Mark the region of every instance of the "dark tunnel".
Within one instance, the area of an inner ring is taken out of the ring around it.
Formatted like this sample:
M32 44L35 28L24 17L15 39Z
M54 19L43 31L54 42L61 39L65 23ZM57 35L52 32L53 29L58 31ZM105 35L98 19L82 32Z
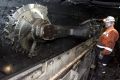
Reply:
M116 8L109 8L90 5L91 6L87 5L89 6L78 4L76 5L71 3L65 2L62 0L62 2L59 1L61 0L53 0L53 2L48 0L4 0L0 0L0 78L3 78L11 74L6 74L2 72L3 65L4 66L8 64L12 64L13 65L15 69L14 73L21 71L22 69L30 66L33 65L38 62L42 62L41 63L62 53L72 48L77 45L86 40L86 39L81 38L77 37L68 37L54 40L39 44L39 51L40 53L36 56L32 58L29 58L25 52L22 52L21 54L22 49L18 46L17 45L12 47L12 46L7 39L6 41L4 38L3 30L5 26L5 24L8 20L6 16L12 14L12 12L10 10L16 11L16 7L20 7L23 5L25 5L31 3L39 3L44 5L48 7L48 16L52 24L56 25L67 26L69 27L67 28L77 28L80 24L82 22L88 19L102 19L107 16L110 15L110 16L114 16L116 20L116 24L115 27L120 33L120 10ZM116 57L112 61L110 65L111 68L113 65L115 69L118 65L120 67L120 53L119 55L120 49L120 39L119 39L114 50L115 55L113 56ZM105 79L108 80L113 80L111 79ZM98 1L102 1L104 0L100 0ZM105 0L106 2L109 0ZM115 64L117 66L114 66ZM120 71L120 68L117 69L119 69ZM119 71L118 74L120 73Z

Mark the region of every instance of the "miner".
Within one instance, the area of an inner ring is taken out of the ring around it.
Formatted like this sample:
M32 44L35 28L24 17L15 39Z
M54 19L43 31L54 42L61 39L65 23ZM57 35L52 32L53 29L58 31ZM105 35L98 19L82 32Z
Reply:
M103 19L103 21L105 25L106 30L102 33L98 39L98 42L96 46L97 46L96 51L97 57L97 61L99 70L98 73L103 74L107 73L106 72L105 70L107 65L111 59L113 57L111 55L113 50L115 46L115 44L119 37L119 35L118 31L114 28L115 22L115 18L111 16L106 17L108 18Z

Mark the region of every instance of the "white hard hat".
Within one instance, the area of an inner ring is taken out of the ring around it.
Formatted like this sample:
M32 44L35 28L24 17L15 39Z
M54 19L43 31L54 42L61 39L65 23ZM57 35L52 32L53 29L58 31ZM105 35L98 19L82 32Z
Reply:
M112 22L110 21L115 22L115 18L113 16L109 16L106 18L102 20L105 22Z

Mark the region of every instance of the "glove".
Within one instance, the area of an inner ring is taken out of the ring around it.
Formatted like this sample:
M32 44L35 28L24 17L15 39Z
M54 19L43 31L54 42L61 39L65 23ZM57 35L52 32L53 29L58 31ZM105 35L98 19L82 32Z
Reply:
M103 51L100 51L100 53L98 57L99 59L103 59Z
M100 53L98 57L100 58L98 59L103 59L103 54Z

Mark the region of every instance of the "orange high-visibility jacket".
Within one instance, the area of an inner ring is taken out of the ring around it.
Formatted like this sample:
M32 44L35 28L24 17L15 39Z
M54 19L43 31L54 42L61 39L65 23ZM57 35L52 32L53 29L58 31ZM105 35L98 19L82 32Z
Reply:
M100 48L101 48L105 49L103 51L103 55L108 55L112 52L116 42L118 40L119 36L119 34L117 30L113 27L109 27L109 29L108 27L104 33L103 31L103 33L99 38L99 43L101 44L96 45Z

